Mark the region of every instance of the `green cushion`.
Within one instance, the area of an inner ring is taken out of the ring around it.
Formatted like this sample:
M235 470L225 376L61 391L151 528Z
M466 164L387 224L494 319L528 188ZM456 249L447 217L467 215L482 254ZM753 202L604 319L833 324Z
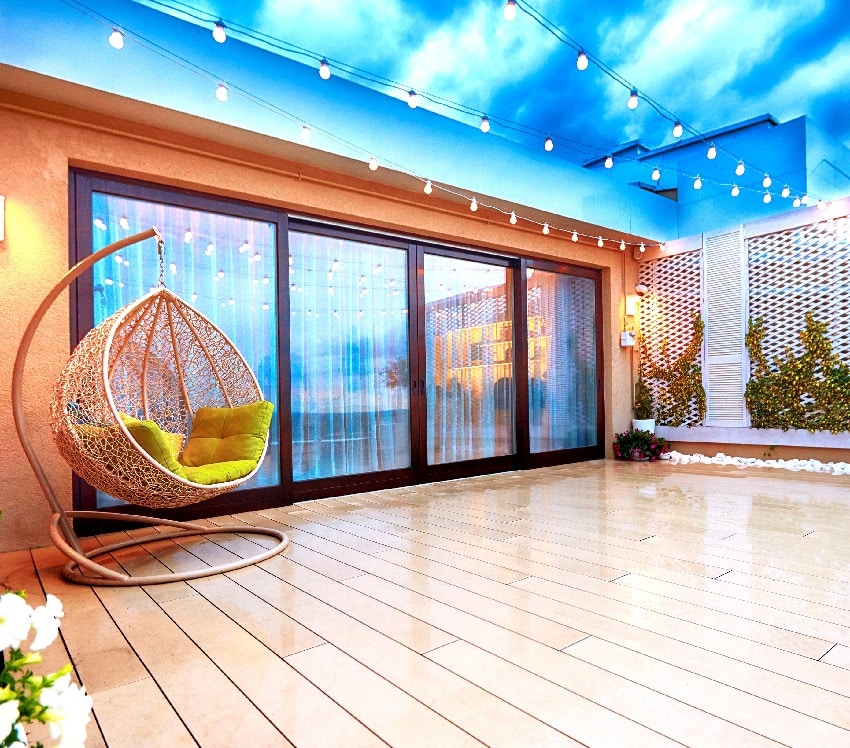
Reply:
M183 467L186 479L192 482L205 485L211 485L235 480L249 475L257 466L257 460L237 460L209 464L197 467Z
M122 413L121 418L130 435L145 452L157 462L168 470L183 478L187 477L182 467L173 454L174 435L166 435L153 420L139 420Z
M229 408L200 407L196 412L190 436L180 457L180 461L184 467L199 467L219 463L250 461L254 468L263 454L274 407L271 402L259 401L251 404Z

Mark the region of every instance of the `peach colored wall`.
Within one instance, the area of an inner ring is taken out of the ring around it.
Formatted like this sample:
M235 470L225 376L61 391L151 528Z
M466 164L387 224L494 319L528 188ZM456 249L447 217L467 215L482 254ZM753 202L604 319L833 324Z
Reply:
M278 159L255 152L174 132L158 131L0 90L0 194L6 195L6 241L0 244L0 414L0 509L0 552L48 544L49 510L15 436L10 404L10 379L15 352L26 323L39 301L68 266L68 171L73 165L209 193L246 199L308 214L465 245L562 259L603 269L606 430L606 444L612 432L626 428L631 417L629 352L619 348L623 292L636 282L636 265L622 253L585 245L473 216L465 206ZM45 422L52 385L69 353L68 299L63 295L48 315L35 341L26 375L25 409L31 424L34 443L63 499L70 506L70 472L56 452Z

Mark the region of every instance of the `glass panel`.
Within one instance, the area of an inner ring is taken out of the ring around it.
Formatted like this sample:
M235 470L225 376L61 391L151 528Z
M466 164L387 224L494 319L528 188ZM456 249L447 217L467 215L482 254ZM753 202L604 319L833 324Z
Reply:
M597 445L596 328L596 287L593 279L536 270L530 272L527 285L528 321L530 450L534 453Z
M407 250L290 231L289 271L291 316L290 324L293 479L297 481L410 467L411 463L409 406Z
M512 454L515 450L511 273L507 268L435 255L425 254L425 284L426 376L428 463L432 465L474 459Z
M244 356L257 377L264 397L275 404L268 451L260 471L240 489L280 484L279 451L277 346L277 315L275 294L276 256L276 227L269 223L94 192L92 201L93 219L93 246L95 251L119 239L156 226L165 238L165 281L167 286L219 326ZM158 256L151 240L127 248L98 262L93 268L94 321L96 325L123 306L145 294L158 283ZM115 503L114 499L98 492L98 506Z

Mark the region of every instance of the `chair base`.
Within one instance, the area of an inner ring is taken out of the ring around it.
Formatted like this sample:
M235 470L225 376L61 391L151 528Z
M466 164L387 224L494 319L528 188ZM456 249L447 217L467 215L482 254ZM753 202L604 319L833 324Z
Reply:
M58 549L71 560L63 568L63 576L72 583L93 586L126 587L159 584L196 579L228 572L261 562L281 552L289 543L289 537L281 530L247 525L234 525L214 527L136 515L97 511L69 511L64 514L69 518L118 520L154 526L170 527L175 529L152 536L139 537L82 552L77 551L69 545L60 528L61 514L53 514L50 526L51 538ZM274 546L249 557L226 564L221 564L190 572L170 572L156 575L132 576L108 568L92 560L116 550L166 539L212 535L221 533L256 534L269 536L279 540Z

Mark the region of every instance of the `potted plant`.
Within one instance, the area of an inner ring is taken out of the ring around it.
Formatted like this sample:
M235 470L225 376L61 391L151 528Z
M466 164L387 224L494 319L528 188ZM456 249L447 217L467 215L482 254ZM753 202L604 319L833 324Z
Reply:
M654 461L671 451L671 444L664 438L655 436L652 432L638 429L633 429L615 435L613 446L614 455L616 459L640 461Z
M648 431L654 433L655 428L654 409L654 402L651 390L642 377L639 377L635 385L634 396L634 411L635 417L632 421L632 426L633 430L637 430Z

